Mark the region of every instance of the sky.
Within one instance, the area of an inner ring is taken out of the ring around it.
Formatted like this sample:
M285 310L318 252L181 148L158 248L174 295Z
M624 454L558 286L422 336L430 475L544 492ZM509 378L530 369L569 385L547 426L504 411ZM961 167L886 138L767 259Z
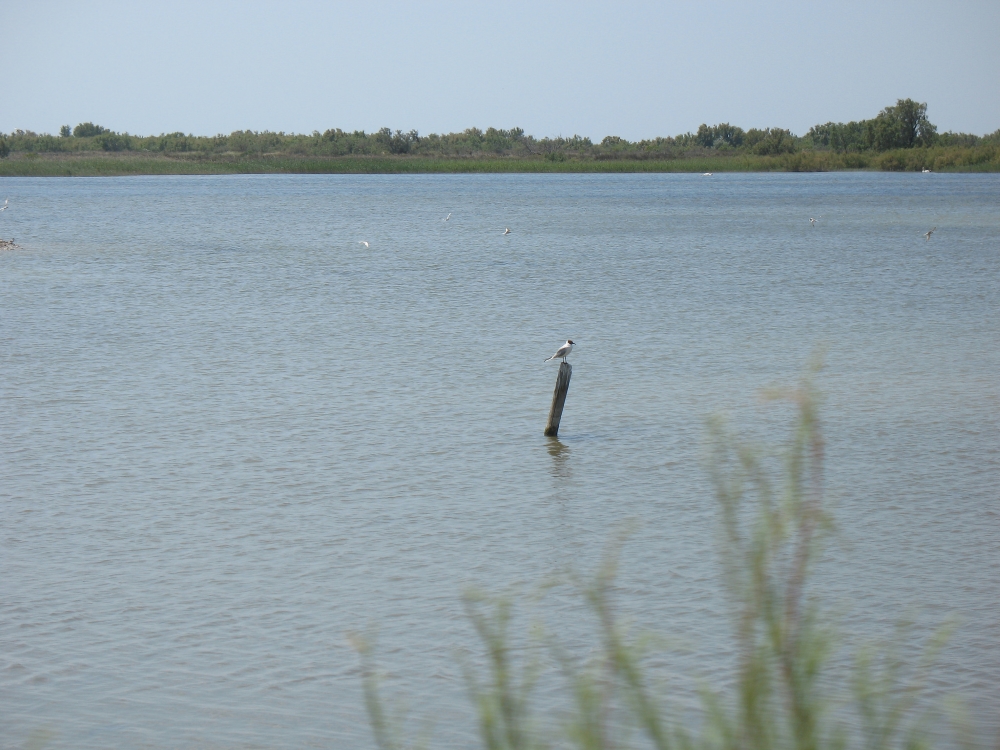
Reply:
M306 133L334 128L371 131L384 127L428 133L456 132L471 127L521 128L536 137L582 135L597 141L609 134L635 140L695 131L700 123L728 122L743 127L783 127L803 135L813 124L869 118L901 97L928 103L928 117L941 130L986 134L1000 127L1000 0L791 2L653 2L545 2L446 0L439 2L252 2L61 2L0 0L0 129L56 133L61 125L90 121L119 132L147 135L179 131L207 136L242 129Z

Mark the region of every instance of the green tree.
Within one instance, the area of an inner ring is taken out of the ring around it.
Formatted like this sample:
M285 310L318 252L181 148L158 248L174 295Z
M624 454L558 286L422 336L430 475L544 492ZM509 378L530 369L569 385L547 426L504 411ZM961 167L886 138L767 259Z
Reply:
M908 99L899 99L896 104L885 108L873 119L846 123L828 123L812 127L807 135L816 147L828 147L838 152L853 151L882 151L935 145L938 139L937 128L926 118L927 105Z
M5 138L0 137L0 159L6 158L9 154L10 150Z
M71 129L69 125L62 125L60 129L59 133L61 137L67 138L71 136Z
M375 141L379 146L393 154L405 154L410 152L412 146L418 142L419 138L418 134L416 130L412 130L408 133L404 133L398 129L394 133L390 128L384 127L377 132L374 136Z
M793 153L796 149L795 137L787 129L775 128L767 128L763 130L755 129L747 130L744 143L752 153L760 155L775 155L785 153Z
M116 151L131 150L130 138L126 135L124 136L113 133L104 133L99 140L101 147L104 151Z
M696 135L697 143L705 148L718 148L724 144L736 148L742 145L745 133L742 128L725 123L721 123L714 126L700 125Z
M930 123L926 115L927 103L919 103L909 99L899 99L895 106L887 107L876 117L876 122L881 119L890 123L895 137L895 148L907 148L932 145L936 137L936 126Z
M96 125L91 122L79 123L72 131L73 136L78 137L90 137L100 135L111 131L99 125Z
M837 123L829 122L825 124L813 126L805 136L812 140L814 148L828 148L839 153L848 152L857 152L867 150L871 147L867 126L870 121L852 121L848 123Z

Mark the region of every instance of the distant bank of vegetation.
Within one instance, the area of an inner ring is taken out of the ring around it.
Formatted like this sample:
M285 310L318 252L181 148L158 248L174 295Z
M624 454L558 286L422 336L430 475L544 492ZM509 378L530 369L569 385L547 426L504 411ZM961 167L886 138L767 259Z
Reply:
M882 110L873 120L816 125L800 137L783 128L744 129L727 123L700 126L696 132L633 142L611 135L596 143L581 136L536 139L519 128L507 130L470 128L460 133L424 135L385 128L373 133L333 129L306 135L238 130L228 135L198 136L178 132L151 137L119 133L89 122L61 128L58 136L19 130L0 138L0 175L220 174L224 173L591 172L814 171L865 169L892 171L1000 171L1000 129L989 135L941 132L927 119L927 105L906 98Z

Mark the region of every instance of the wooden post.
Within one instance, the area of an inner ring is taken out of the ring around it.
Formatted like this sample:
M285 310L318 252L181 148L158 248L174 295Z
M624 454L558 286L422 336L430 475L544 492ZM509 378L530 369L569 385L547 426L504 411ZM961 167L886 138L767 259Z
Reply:
M557 436L570 382L572 367L565 361L560 364L551 407L544 433L545 436L553 437Z

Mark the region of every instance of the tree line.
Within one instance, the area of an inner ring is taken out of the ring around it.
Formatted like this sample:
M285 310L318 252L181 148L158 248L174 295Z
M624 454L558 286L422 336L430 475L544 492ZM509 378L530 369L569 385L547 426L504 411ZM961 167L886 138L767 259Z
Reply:
M830 151L838 153L863 153L936 146L961 146L1000 145L1000 129L986 137L962 133L939 133L927 117L927 104L903 98L868 120L815 125L802 137L778 127L746 129L726 123L700 125L695 133L633 141L610 135L595 143L582 136L535 138L520 128L483 130L473 127L458 133L420 135L416 130L393 130L387 127L372 133L334 129L308 134L242 130L225 135L197 136L180 132L147 136L119 133L91 122L61 126L58 136L17 130L6 137L0 136L0 159L12 151L34 153L85 152L89 151L256 156L270 154L310 157L329 157L359 155L400 155L450 157L480 157L484 156L537 157L560 161L567 159L668 159L717 154L781 155L805 151Z

